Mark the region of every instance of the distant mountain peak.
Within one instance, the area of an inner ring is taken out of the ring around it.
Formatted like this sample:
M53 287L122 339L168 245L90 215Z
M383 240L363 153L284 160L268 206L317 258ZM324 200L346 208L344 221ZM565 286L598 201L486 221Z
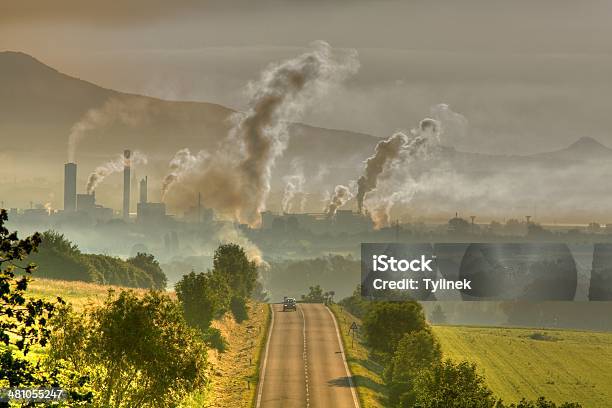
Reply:
M608 148L598 141L591 137L585 136L580 138L569 146L568 149L572 149L589 150L599 149L608 150Z

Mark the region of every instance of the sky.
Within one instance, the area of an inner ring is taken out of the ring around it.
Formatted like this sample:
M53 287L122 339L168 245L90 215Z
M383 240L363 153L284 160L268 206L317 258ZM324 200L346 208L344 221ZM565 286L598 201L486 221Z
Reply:
M446 103L470 121L467 134L452 142L458 149L495 153L530 153L561 148L586 135L612 146L611 120L609 99L612 94L612 1L525 0L405 1L370 0L202 1L127 0L120 2L84 2L77 0L2 0L0 7L0 50L23 51L70 75L114 89L176 100L214 101L237 109L246 106L245 84L271 62L296 55L315 40L325 40L334 47L358 50L361 68L358 74L337 89L305 116L304 122L321 126L357 131L385 137L397 130L413 128L435 104Z

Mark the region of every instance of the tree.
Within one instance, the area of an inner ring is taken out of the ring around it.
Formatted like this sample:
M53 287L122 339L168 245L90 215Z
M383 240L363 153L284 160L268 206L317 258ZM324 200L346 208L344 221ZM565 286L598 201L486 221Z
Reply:
M239 245L230 243L221 245L216 250L213 257L213 274L220 274L225 278L234 295L239 297L246 298L250 296L255 286L257 279L257 267L254 261L249 261L243 248Z
M152 279L154 283L153 289L165 290L167 283L167 278L165 274L160 266L158 262L153 255L139 252L136 256L128 259L127 262L146 272Z
M477 373L475 364L464 362L456 364L449 359L435 365L430 369L424 370L416 377L412 391L401 396L400 407L405 408L409 407L430 408L490 408L499 407L491 391L484 383L484 378Z
M223 314L229 306L228 299L230 296L230 290L227 282L218 275L207 273L196 273L192 271L190 274L184 276L175 286L177 297L182 306L183 313L186 320L190 326L198 329L202 334L206 334L213 319Z
M386 354L389 356L394 352L398 343L406 333L418 331L425 329L427 325L422 307L416 301L388 302L384 302L373 302L368 308L363 320L363 327L365 338L367 343L374 351Z
M384 378L389 390L389 400L392 406L397 406L401 400L409 397L408 394L413 394L413 379L417 377L422 371L431 369L434 364L439 364L441 360L442 354L440 346L430 330L421 330L419 331L406 333L399 342L397 348L384 372Z
M117 295L111 292L103 305L81 315L67 311L55 323L58 334L53 337L50 359L55 365L69 364L82 373L87 373L91 380L91 386L95 391L94 406L111 407L164 407L175 406L188 393L200 387L205 383L206 349L197 332L186 324L179 303L158 292L150 292L140 298L130 291L124 291Z
M9 219L5 210L0 210L0 387L64 387L71 382L76 385L70 389L70 406L77 406L88 403L92 396L86 392L81 393L82 376L62 367L52 370L47 370L39 359L29 360L25 358L32 346L47 346L52 333L48 322L58 314L58 308L66 303L59 297L54 303L39 299L25 298L32 273L37 269L34 263L24 264L26 258L36 251L41 241L41 236L38 232L23 240L19 240L16 232L10 233L3 224Z
M518 403L507 406L507 408L581 408L581 405L576 403L570 403L566 402L559 405L555 404L554 402L550 401L543 397L541 397L535 401L528 401L523 399Z
M307 303L324 303L326 299L326 297L320 285L315 285L317 286L310 286L309 289L309 293L306 295L302 295L301 297L302 301L306 302Z

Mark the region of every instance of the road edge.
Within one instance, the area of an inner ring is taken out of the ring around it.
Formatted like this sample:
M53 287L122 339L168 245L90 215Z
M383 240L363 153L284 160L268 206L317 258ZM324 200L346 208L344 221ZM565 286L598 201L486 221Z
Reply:
M269 309L268 330L266 338L264 353L259 365L259 370L257 391L256 395L253 406L256 408L260 408L261 401L265 376L265 372L267 364L270 341L274 324L274 303L268 305Z
M346 373L354 404L355 408L361 408L360 402L357 396L356 391L356 386L353 380L353 376L349 368L346 358L345 350L343 340L340 334L339 327L337 322L336 317L329 307L326 304L325 307L330 315L334 324L335 329L337 337L341 352L342 358Z

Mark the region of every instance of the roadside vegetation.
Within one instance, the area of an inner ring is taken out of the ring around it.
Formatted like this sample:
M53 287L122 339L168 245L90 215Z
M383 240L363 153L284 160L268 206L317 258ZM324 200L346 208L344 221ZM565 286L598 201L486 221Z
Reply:
M348 312L360 320L360 344L367 349L368 359L383 367L382 369L367 371L372 382L380 378L386 387L377 388L376 394L372 395L373 386L357 382L360 396L366 407L365 400L372 400L386 407L417 408L577 408L582 406L576 403L565 403L557 404L542 397L532 400L523 399L516 403L505 403L489 387L484 377L476 364L470 361L453 359L444 354L438 338L427 321L423 309L419 303L413 301L391 302L366 302L360 297L358 288L352 296L339 303ZM361 369L354 363L361 359L352 347L347 347L351 368Z
M242 247L232 244L221 245L216 251L213 269L205 273L187 275L177 286L176 294L163 291L100 286L91 283L41 280L32 285L32 276L39 276L45 265L37 266L30 262L44 240L44 235L36 234L22 240L5 228L6 212L1 211L0 220L0 387L60 387L69 391L69 399L53 406L123 407L251 407L258 373L257 364L268 318L267 306L251 301L251 294L262 295L261 287L257 285L258 267L247 259ZM151 255L139 254L123 263L153 276L162 270ZM60 249L57 253L73 253L75 262L79 255L75 247ZM60 247L68 245L64 238L56 236L55 245ZM52 259L47 255L38 260Z

